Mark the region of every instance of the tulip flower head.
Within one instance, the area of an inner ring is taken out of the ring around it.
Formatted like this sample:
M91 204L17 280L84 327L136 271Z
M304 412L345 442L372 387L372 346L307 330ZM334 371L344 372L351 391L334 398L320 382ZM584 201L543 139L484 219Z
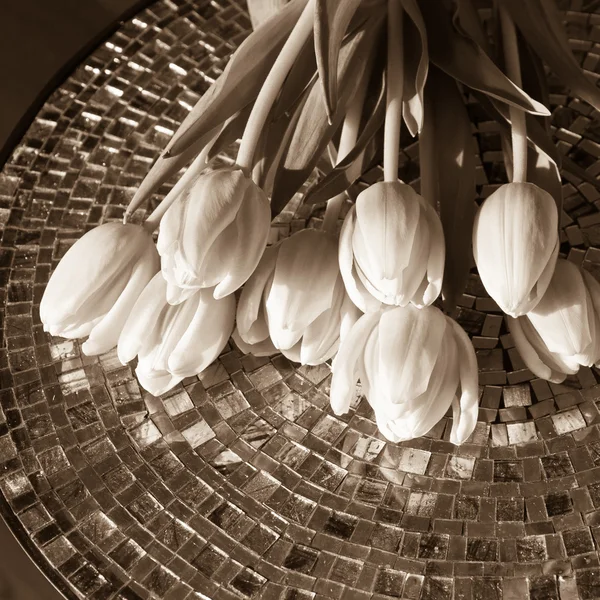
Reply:
M270 211L269 202L264 192L239 168L225 168L202 174L193 180L181 195L167 210L161 223L157 245L161 258L163 276L167 282L167 295L169 303L176 304L190 297L198 290L204 288L214 288L214 297L218 299L227 296L242 286L255 269L265 248L270 226Z
M159 257L150 234L140 225L111 222L99 226L86 233L67 251L50 278L40 304L40 317L45 330L52 335L72 339L89 337L81 348L86 355L96 355L106 352L115 346L125 322L142 291L159 269Z
M417 308L410 305L365 314L355 324L342 342L334 362L330 396L332 410L339 415L348 411L355 394L356 382L360 379L365 396L374 410L378 426L382 434L391 441L397 442L423 436L440 420L452 405L454 415L450 441L455 444L463 444L475 429L478 413L478 373L475 352L465 332L452 320L435 307Z
M523 315L535 308L549 285L555 266L559 248L558 225L558 214L555 202L550 194L532 183L511 183L502 186L486 199L476 215L473 233L473 251L481 281L490 295L505 313L514 317Z
M509 325L515 344L528 368L538 377L557 383L563 382L567 375L576 373L581 366L591 366L600 362L600 285L591 274L567 260L558 259L554 274L545 294L533 310L517 319L509 318Z
M279 350L290 359L303 364L316 365L325 362L337 352L341 336L358 317L358 311L346 294L338 266L336 238L327 232L306 228L266 250L258 267L243 289L237 309L237 327L234 338L242 350L257 355L273 354Z
M123 365L138 357L136 374L142 387L158 397L186 378L200 373L216 359L225 346L232 332L235 314L235 299L233 294L218 300L214 299L211 288L200 290L178 305L172 305L167 302L167 284L159 272L146 287L140 296L118 340L118 356Z
M364 312L376 310L383 304L405 306L410 303L419 307L430 305L438 297L441 290L445 256L444 235L440 219L431 205L408 185L398 182L380 182L369 187L358 196L355 206L349 211L342 228L339 247L339 264L347 291L354 303Z

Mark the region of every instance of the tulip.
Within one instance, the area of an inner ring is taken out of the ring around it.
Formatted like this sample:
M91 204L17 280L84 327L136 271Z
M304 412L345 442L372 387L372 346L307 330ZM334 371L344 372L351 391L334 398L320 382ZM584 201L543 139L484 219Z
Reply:
M212 288L215 299L223 298L241 287L254 271L264 251L270 227L270 205L265 193L239 168L225 168L203 174L195 178L167 210L161 223L157 246L161 256L162 272L167 282L167 296L169 303L176 304L190 297L199 289Z
M378 310L382 304L405 306L410 303L419 307L429 305L440 295L445 257L444 235L440 219L429 203L409 186L399 182L381 182L373 185L359 194L355 205L346 216L340 236L339 253L339 263L344 282L350 298L363 312Z
M550 283L556 262L559 248L558 225L558 214L555 202L550 194L531 183L511 183L502 186L486 199L476 215L473 233L473 252L481 280L487 291L505 313L515 317L525 314L535 308Z
M516 319L509 317L508 322L515 344L528 368L538 377L557 383L563 382L567 375L576 373L581 366L591 366L600 362L600 285L591 274L568 261L559 258L553 276L545 294L532 311Z
M475 428L478 414L478 371L475 353L466 333L452 320L435 307L418 308L410 306L389 308L381 312L366 313L354 325L341 344L333 365L330 399L333 412L339 415L347 412L355 395L356 383L360 377L364 394L374 410L377 423L382 434L391 441L398 442L425 435L453 406L453 420L450 441L458 445L466 441Z
M233 294L218 300L213 297L211 288L200 290L178 305L172 305L167 302L167 284L159 272L144 289L132 311L119 338L117 350L119 359L123 365L138 357L136 373L141 386L154 395L159 397L185 378L200 373L216 359L225 346L232 332L235 314L235 299Z
M74 243L61 260L49 280L40 304L40 317L45 330L54 336L72 339L89 337L81 348L86 355L96 355L106 352L115 346L124 324L140 294L146 285L159 269L159 257L150 234L139 225L110 222L92 229Z
M337 263L337 247L336 238L327 232L306 228L266 250L256 270L243 289L237 309L237 328L233 338L242 351L260 355L272 354L279 351L292 360L304 364L313 365L322 364L336 353L341 337L358 317L358 312L346 294Z

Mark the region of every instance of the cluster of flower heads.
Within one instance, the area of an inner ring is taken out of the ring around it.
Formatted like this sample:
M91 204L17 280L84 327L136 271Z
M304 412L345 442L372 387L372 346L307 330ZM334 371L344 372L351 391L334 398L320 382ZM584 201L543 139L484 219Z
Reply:
M56 337L87 338L81 349L90 356L116 347L123 365L137 358L136 374L142 387L160 396L186 378L200 373L221 353L231 336L241 351L263 357L280 352L293 361L314 366L332 359L331 406L336 414L347 412L355 398L358 379L383 435L394 442L424 435L452 408L451 443L463 444L477 423L479 394L476 356L468 336L449 315L463 291L473 255L484 287L509 317L510 330L527 366L538 376L555 382L600 359L600 283L573 264L559 258L560 176L546 120L543 79L521 85L519 56L546 58L547 40L531 23L558 18L533 2L525 10L514 0L501 0L500 11L507 76L486 53L486 37L469 0L458 3L453 16L445 3L411 0L358 0L330 3L326 11L322 0L293 0L244 41L221 76L191 112L141 186L126 213L124 224L111 222L91 230L71 247L52 274L39 309L45 330ZM466 91L476 95L500 125L506 140L507 167L512 180L486 199L475 216L475 168L471 127L463 98ZM322 229L305 229L267 246L271 220L304 184L318 164L323 176L303 195L306 203L328 202ZM421 193L397 178L402 121L411 135L420 135ZM176 171L194 161L144 225L127 223L128 216ZM384 179L359 192L338 233L338 215L354 182L383 159ZM243 133L235 165L211 171L209 161ZM569 79L578 95L600 107L600 93L582 81ZM540 103L524 91L530 86L541 94ZM330 155L332 165L323 167L322 156ZM523 37L518 45L513 18ZM156 246L151 234L159 227Z

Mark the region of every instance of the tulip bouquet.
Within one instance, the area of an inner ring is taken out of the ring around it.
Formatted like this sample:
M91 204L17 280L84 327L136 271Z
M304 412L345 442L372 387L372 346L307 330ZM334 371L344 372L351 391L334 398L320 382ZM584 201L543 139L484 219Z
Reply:
M226 68L192 110L148 174L125 213L124 224L108 222L85 234L66 254L51 277L39 309L44 328L52 335L87 339L82 348L86 354L100 354L116 346L123 365L137 358L136 374L141 385L157 397L210 365L232 337L242 352L263 356L281 352L292 361L313 366L332 360L331 407L337 415L349 411L359 379L382 434L394 443L423 435L452 408L451 442L462 445L473 432L478 416L477 356L467 335L452 317L474 261L486 290L506 314L517 347L533 374L555 382L600 359L600 284L575 265L559 258L560 161L550 135L547 85L542 60L577 95L600 110L600 91L582 72L571 53L553 0L499 0L483 21L469 0L291 0L258 26L232 56ZM502 131L509 182L487 198L476 213L475 150L466 98L486 109ZM300 231L283 240L270 239L271 224L293 198L309 205L327 204L321 226ZM399 179L400 135L418 137L421 174L418 190ZM129 222L135 211L175 174L188 167L143 225ZM211 161L240 138L236 161L228 167L212 168Z

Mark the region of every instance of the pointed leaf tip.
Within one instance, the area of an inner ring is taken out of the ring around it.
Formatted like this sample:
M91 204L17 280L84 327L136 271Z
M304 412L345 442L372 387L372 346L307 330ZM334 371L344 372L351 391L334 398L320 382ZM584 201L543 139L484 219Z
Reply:
M346 33L348 26L361 2L357 0L316 0L315 11L315 51L319 76L321 81L327 115L330 123L332 124L338 101L338 85L337 76L339 55L343 39Z

